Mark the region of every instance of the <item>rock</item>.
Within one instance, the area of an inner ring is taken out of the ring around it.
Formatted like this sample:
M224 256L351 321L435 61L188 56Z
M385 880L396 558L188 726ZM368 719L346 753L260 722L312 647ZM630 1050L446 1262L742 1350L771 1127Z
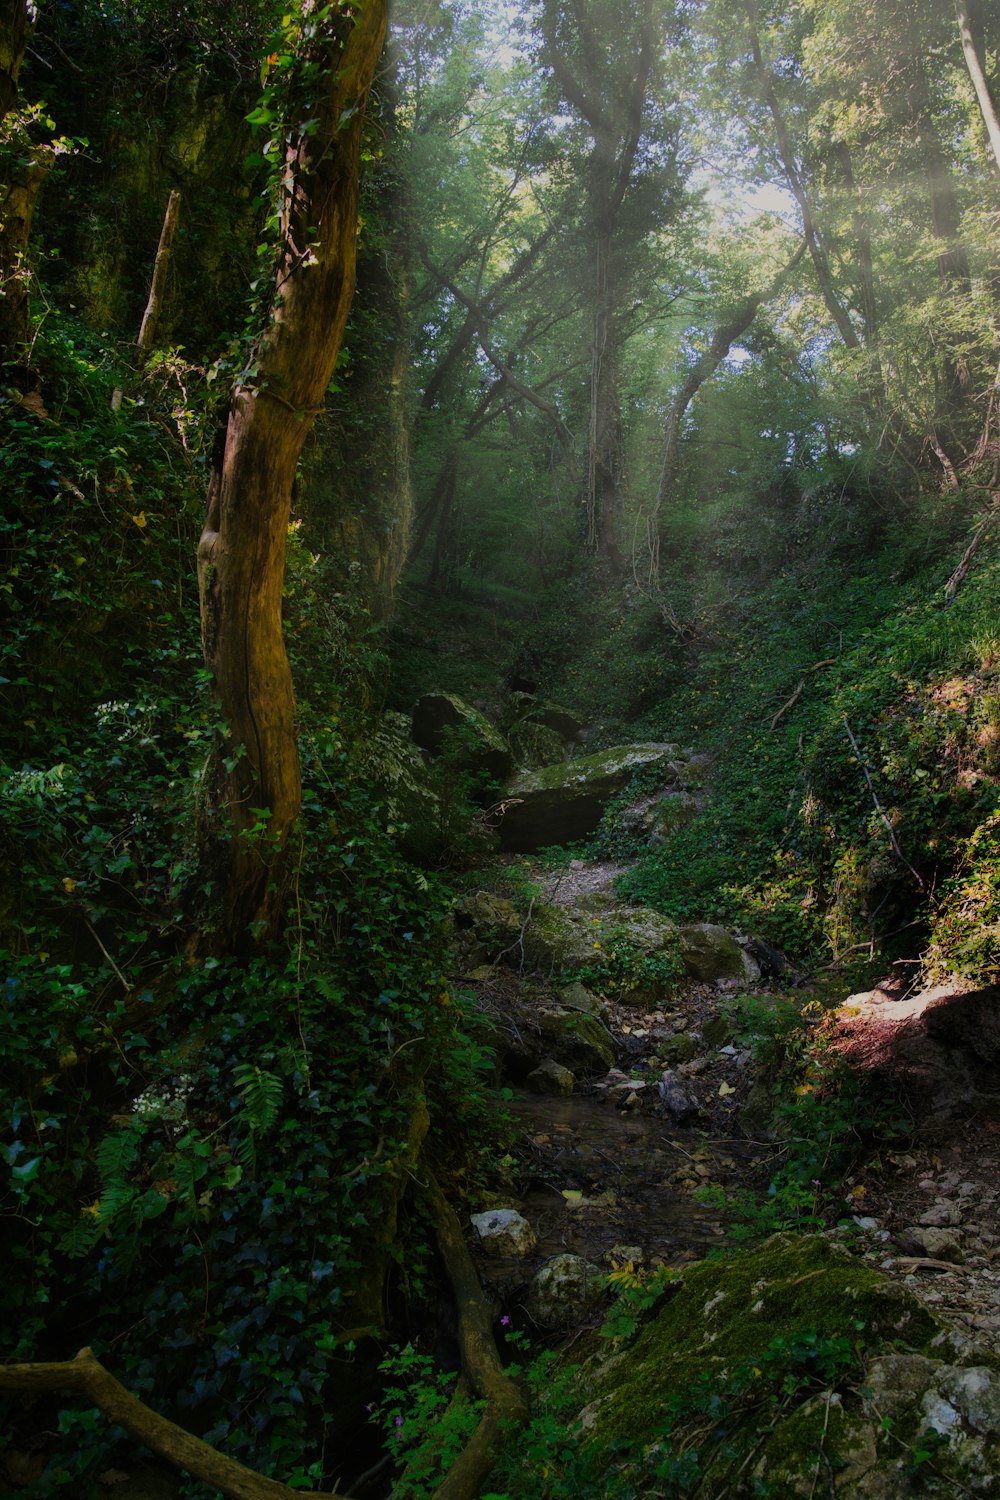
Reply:
M662 914L643 907L613 906L590 910L536 901L524 933L524 948L527 961L537 972L548 973L560 970L585 971L589 985L601 983L590 975L606 972L620 1002L638 1006L659 1003L670 994L674 977L678 974L676 925ZM662 970L662 978L657 978L657 969Z
M563 1254L546 1263L534 1278L527 1299L527 1311L537 1325L549 1331L565 1331L582 1322L603 1301L603 1277L599 1268L576 1254Z
M529 1091L540 1094L567 1096L572 1094L575 1082L573 1072L551 1058L546 1058L525 1078L525 1084Z
M902 1232L900 1238L914 1253L943 1261L961 1262L963 1258L961 1236L954 1228L948 1228L918 1225L909 1227Z
M657 1043L657 1053L666 1068L671 1068L690 1062L699 1051L699 1040L687 1032L679 1032L668 1039Z
M671 1070L665 1070L657 1087L659 1094L668 1111L679 1124L689 1123L698 1115L700 1107L696 1098L684 1085L679 1076Z
M958 1204L945 1200L939 1200L919 1216L919 1225L924 1226L953 1226L961 1223L963 1215Z
M925 1011L925 1021L928 1033L932 1036L967 1046L986 1063L1000 1062L1000 986L990 986L976 990L965 990L961 980L948 985L937 986L927 997L934 996Z
M701 923L678 928L681 961L688 976L703 982L713 982L725 979L735 979L750 983L760 978L760 969L756 962L724 928L715 924Z
M584 1012L553 1007L547 1007L539 1010L536 1017L542 1041L549 1055L565 1068L578 1076L591 1077L602 1075L614 1064L616 1057L614 1040L602 1023L593 1016Z
M496 728L477 710L456 695L440 691L424 694L415 706L412 721L412 739L422 748L436 756L453 752L457 769L483 773L498 782L510 773L512 762L510 747Z
M527 717L556 733L563 742L569 744L580 742L583 736L584 724L576 715L558 705L546 702L532 707Z
M586 837L596 829L607 801L626 786L636 772L662 771L665 784L675 777L670 764L677 755L677 747L656 742L616 747L568 762L521 773L504 789L508 806L499 829L503 848L518 852L531 852L556 844L562 844Z
M559 993L559 1003L562 1008L581 1011L603 1021L608 1013L609 1005L579 982L575 982L562 989Z
M996 1440L1000 1435L1000 1387L996 1373L984 1367L944 1366L937 1372L934 1387L926 1391L920 1403L928 1427L942 1435L951 1435L959 1424L982 1436Z
M942 1361L914 1354L896 1353L875 1358L867 1367L865 1385L871 1392L871 1403L879 1417L897 1418L930 1384L936 1370L942 1368Z
M440 804L432 773L423 755L410 738L410 720L403 714L387 713L381 716L366 747L365 770L381 793L387 821L395 830L401 849L409 856L419 861L432 862L439 857L444 846L443 827Z
M512 1209L495 1209L471 1215L470 1220L479 1237L480 1243L485 1252L493 1256L526 1258L535 1252L538 1243L536 1234L529 1222L518 1212Z
M980 1360L946 1365L932 1355L943 1326L917 1298L822 1236L779 1235L748 1254L688 1266L623 1355L590 1374L580 1394L592 1413L588 1451L619 1463L622 1450L644 1456L663 1433L663 1412L672 1412L668 1453L711 1452L710 1482L702 1485L706 1497L758 1492L789 1500L815 1500L826 1494L866 1500L905 1500L922 1495L995 1495L1000 1423L1000 1378ZM867 1368L859 1381L844 1367L822 1389L783 1395L782 1366L767 1368L779 1350L791 1351L803 1335L810 1340L842 1339L848 1328L853 1351ZM932 1425L951 1440L933 1448L933 1463L915 1472L920 1432ZM725 1423L724 1442L707 1446L705 1413L715 1391ZM746 1372L746 1391L733 1396L734 1371ZM912 1346L908 1354L885 1354L886 1341ZM762 1423L762 1401L774 1391ZM690 1401L696 1385L702 1400Z

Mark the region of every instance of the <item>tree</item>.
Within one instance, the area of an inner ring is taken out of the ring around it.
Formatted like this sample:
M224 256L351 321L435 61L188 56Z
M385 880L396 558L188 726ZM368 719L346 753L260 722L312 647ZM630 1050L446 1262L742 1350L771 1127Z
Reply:
M214 814L226 811L226 833L213 821L206 839L206 859L221 884L223 906L218 937L224 947L238 948L273 937L280 925L291 838L301 798L292 679L282 633L281 606L286 537L294 476L303 443L323 403L343 337L355 281L360 161L364 113L387 25L387 0L366 0L358 9L341 0L320 7L316 0L306 0L288 20L269 59L270 83L254 122L273 127L268 147L277 237L273 292L261 332L231 393L223 438L211 480L207 516L197 555L204 654L227 726L227 738L213 760L209 792Z
M550 69L557 94L574 111L589 140L584 182L584 259L590 317L590 374L586 503L588 542L620 575L623 563L617 532L623 504L624 483L620 364L635 293L648 296L649 288L635 285L635 252L654 230L663 233L680 207L682 178L677 121L662 96L663 60L668 40L679 24L675 14L655 0L645 0L637 10L544 0L541 12L541 60Z
M6 350L13 364L21 362L27 338L29 279L26 264L27 245L37 196L55 161L58 143L41 143L31 140L31 130L40 112L20 105L19 80L29 33L29 13L26 0L0 0L0 350Z

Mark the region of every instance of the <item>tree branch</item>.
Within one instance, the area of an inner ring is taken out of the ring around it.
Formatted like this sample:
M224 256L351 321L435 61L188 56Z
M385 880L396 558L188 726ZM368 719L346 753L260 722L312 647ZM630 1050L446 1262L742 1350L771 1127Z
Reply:
M233 1500L303 1500L303 1492L256 1473L150 1409L116 1380L88 1349L81 1350L72 1361L0 1365L0 1392L29 1396L40 1392L62 1390L80 1393L101 1410L111 1423L121 1427L146 1447ZM345 1500L336 1492L313 1492L310 1500Z

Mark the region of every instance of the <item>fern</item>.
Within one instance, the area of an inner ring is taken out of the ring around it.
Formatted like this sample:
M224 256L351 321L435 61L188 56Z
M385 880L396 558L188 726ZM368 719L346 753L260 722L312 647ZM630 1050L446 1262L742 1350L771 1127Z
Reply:
M271 1129L279 1117L283 1094L282 1080L275 1074L252 1063L241 1063L236 1070L235 1077L241 1100L241 1107L238 1118L248 1132L237 1148L237 1159L244 1170L251 1171L255 1168L257 1139Z

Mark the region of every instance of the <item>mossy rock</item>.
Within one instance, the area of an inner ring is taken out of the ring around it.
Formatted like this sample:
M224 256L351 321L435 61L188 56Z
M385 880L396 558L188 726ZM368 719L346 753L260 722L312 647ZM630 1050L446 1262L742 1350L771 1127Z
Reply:
M574 760L522 772L505 788L506 811L499 829L503 848L521 853L583 839L596 830L608 799L623 790L636 773L662 773L664 786L674 781L677 746L659 743L644 743L616 747Z
M912 1495L993 1494L1000 1448L1000 1377L986 1367L948 1364L960 1345L917 1298L825 1236L780 1234L750 1253L724 1261L699 1263L686 1270L662 1309L630 1348L599 1370L585 1418L587 1448L594 1456L612 1450L642 1481L693 1465L703 1500L739 1493L798 1498L833 1492L865 1500L903 1500ZM914 1461L937 1422L945 1437L928 1469ZM892 1393L890 1408L882 1412L878 1402L886 1390ZM899 1381L887 1361L907 1366Z
M611 1035L599 1019L582 1011L553 1008L539 1011L537 1018L542 1040L548 1054L578 1077L591 1077L603 1075L616 1063L616 1051Z
M513 763L510 747L505 739L483 714L455 694L438 690L422 696L412 712L412 737L417 744L434 756L448 755L453 758L456 769L474 774L481 773L499 782L509 774Z
M396 831L402 851L415 860L434 861L440 856L444 845L442 830L442 812L433 776L424 756L411 739L409 719L404 715L390 712L383 714L369 743L365 769L381 793L388 823Z
M551 903L535 902L524 935L525 954L530 965L542 973L582 971L597 988L614 991L619 999L638 1004L665 997L670 991L673 972L680 973L680 965L676 958L676 926L670 918L644 907L600 906L594 909L561 906Z

